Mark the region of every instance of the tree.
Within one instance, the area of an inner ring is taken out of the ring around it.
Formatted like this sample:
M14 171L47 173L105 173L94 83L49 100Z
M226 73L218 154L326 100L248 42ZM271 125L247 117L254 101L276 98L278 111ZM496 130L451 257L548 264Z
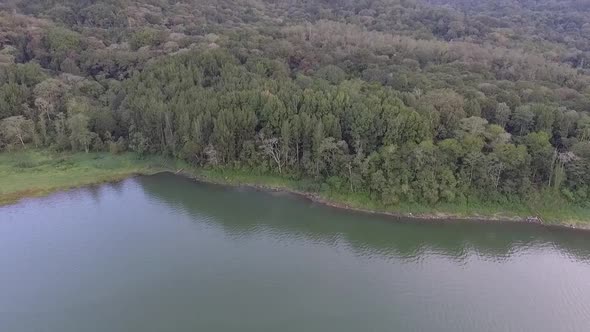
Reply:
M215 121L212 136L213 141L217 154L221 154L221 159L225 164L234 158L235 152L235 147L234 124L235 118L232 116L231 111L226 110L222 110Z
M82 42L79 34L71 30L60 27L51 27L46 33L43 39L43 43L49 54L49 65L53 69L60 70L60 64L66 59L69 54L81 52L82 46Z
M505 128L506 124L509 122L512 112L512 111L509 106L505 103L499 103L497 106L495 116L495 120L496 124L503 128Z
M513 132L519 135L519 136L523 136L529 133L533 126L534 122L535 114L531 111L530 106L526 105L528 106L523 106L516 109L510 122L511 127L513 128Z
M562 138L567 138L572 135L575 128L576 123L580 116L577 111L571 110L563 109L558 112L557 122L556 126L559 134Z
M481 106L477 99L467 99L465 103L465 111L467 116L475 116L480 117L482 116L481 111Z
M331 83L332 84L338 84L342 82L345 78L346 77L346 73L340 68L336 66L332 65L330 65L323 67L317 71L316 76L319 78L324 79Z
M535 114L535 131L543 131L549 134L552 134L553 125L556 119L556 110L548 105L533 105L536 106L531 109Z
M549 135L543 131L530 133L523 138L523 142L526 146L529 153L532 159L531 165L533 171L532 175L534 179L538 177L538 181L543 183L549 181L554 159L554 150L549 141Z
M322 144L324 141L324 132L323 125L321 121L317 122L317 123L313 132L312 142L313 156L315 166L314 169L315 174L318 175L320 174L320 165L322 157Z
M26 148L25 142L29 142L33 139L34 133L34 124L32 120L27 119L22 116L13 116L1 120L0 125L0 134L3 141L8 144L21 144L23 148Z
M421 98L420 102L423 112L431 113L434 112L439 121L434 121L437 137L442 138L452 137L452 133L456 130L460 120L466 116L464 109L464 101L462 96L451 90L435 90L429 92Z
M282 173L282 169L284 162L284 155L281 149L281 144L278 138L271 138L265 139L262 135L261 139L261 143L260 147L262 151L274 161L277 166L280 175Z
M19 84L11 83L0 86L0 118L8 117L18 115L22 115L26 105L28 98L29 90L24 86Z
M35 86L33 93L35 98L34 103L39 112L47 117L48 122L52 122L52 116L60 111L60 108L63 102L62 99L65 93L66 87L62 82L56 79L48 79Z
M289 164L290 147L292 139L292 127L289 121L287 120L285 121L284 121L281 127L281 150L285 164Z
M154 46L158 45L163 42L164 38L164 33L155 29L145 27L137 30L132 35L129 42L132 49L136 50L144 46Z
M482 118L476 117L470 117L468 118L460 119L459 128L457 131L457 136L462 137L465 135L472 135L476 137L483 136L486 130L487 124L488 126L488 121Z
M66 149L71 148L69 137L67 133L67 121L66 117L64 113L60 112L56 116L55 120L53 122L55 129L55 134L54 141L57 149L62 150Z
M498 188L500 192L506 195L523 195L527 193L530 188L530 182L529 178L530 174L530 157L525 146L521 145L517 146L513 144L502 144L497 146L493 152L493 156L500 162L499 171L499 183Z
M82 17L84 24L92 26L96 26L102 28L107 29L115 27L122 27L127 26L127 20L121 7L113 5L119 2L113 2L114 4L104 3L98 3L85 7L80 13Z
M590 141L590 116L586 114L584 114L578 119L577 124L577 137L582 141Z
M511 135L504 130L504 128L498 125L489 125L484 135L486 139L487 145L490 150L493 150L497 146L501 144L508 144L511 139Z
M133 130L131 130L129 146L130 149L136 152L141 156L142 156L148 152L150 147L149 140L149 139L144 136L141 132ZM187 155L187 159L189 159Z
M77 113L70 116L67 121L68 128L70 132L69 138L71 146L74 150L83 149L87 153L89 152L89 148L92 141L96 136L96 133L91 132L88 128L88 124L89 120L88 116L81 113Z

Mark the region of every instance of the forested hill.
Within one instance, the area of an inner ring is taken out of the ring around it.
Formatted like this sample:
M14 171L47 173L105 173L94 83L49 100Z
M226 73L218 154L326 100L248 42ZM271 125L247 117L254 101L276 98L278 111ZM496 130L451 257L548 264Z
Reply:
M399 202L460 203L468 201L529 202L546 196L559 203L588 206L590 190L590 4L582 0L374 0L191 0L177 1L155 0L10 0L0 3L0 150L10 150L40 147L58 150L134 151L144 154L166 154L202 166L243 168L301 179L315 179L318 187L342 193L361 192L392 206Z

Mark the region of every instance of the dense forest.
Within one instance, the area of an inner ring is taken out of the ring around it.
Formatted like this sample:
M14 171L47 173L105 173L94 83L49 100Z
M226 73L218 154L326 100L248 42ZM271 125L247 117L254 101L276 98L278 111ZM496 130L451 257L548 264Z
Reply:
M363 192L389 206L402 202L425 203L480 201L526 201L545 194L572 204L588 206L590 191L590 2L581 0L197 0L10 0L0 3L0 150L39 148L82 151L134 151L140 154L163 154L206 167L228 167L315 181L310 190L326 188L340 192Z

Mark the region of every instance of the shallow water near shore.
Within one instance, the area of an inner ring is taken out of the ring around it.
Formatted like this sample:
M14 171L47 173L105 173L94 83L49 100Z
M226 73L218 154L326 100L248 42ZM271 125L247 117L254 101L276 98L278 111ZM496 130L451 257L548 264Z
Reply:
M203 184L167 172L151 176L140 176L117 183L100 185L58 193L42 198L26 199L16 204L0 207L0 325L3 331L276 331L586 331L590 323L590 233L515 223L421 222L355 213L327 207L293 195Z

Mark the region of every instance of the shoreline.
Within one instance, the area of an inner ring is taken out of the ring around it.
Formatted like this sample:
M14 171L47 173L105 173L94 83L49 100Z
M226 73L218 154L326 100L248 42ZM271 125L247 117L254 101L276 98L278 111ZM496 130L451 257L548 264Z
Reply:
M184 177L200 183L211 184L234 188L243 188L265 192L275 192L291 194L296 196L327 207L353 212L398 219L409 219L416 222L443 222L458 221L482 223L488 222L509 223L514 223L532 225L543 227L575 230L590 231L590 225L576 225L564 223L555 224L545 223L539 220L534 222L529 221L531 217L513 216L462 215L450 213L420 213L416 214L381 210L376 210L357 207L353 206L324 197L317 193L307 192L298 190L284 186L274 186L256 183L240 183L236 184L221 180L214 179L182 170L180 171L164 170L153 174L168 173Z
M136 171L125 174L120 174L108 178L104 178L70 186L60 186L48 189L26 190L13 193L0 195L0 208L6 206L17 203L24 199L45 197L58 192L73 190L89 186L120 182L138 176L148 176L167 173L186 178L200 183L217 185L232 188L244 188L264 192L287 193L327 207L347 211L366 214L394 219L408 219L414 222L467 222L484 223L489 222L525 224L533 226L584 231L590 231L590 225L577 225L562 223L556 224L527 221L527 217L516 216L464 215L449 213L408 213L380 210L367 209L353 206L324 197L318 193L306 192L283 186L275 186L257 183L231 183L226 181L213 179L209 177L186 171L175 171L170 169Z
M403 202L393 207L385 206L373 200L365 193L346 193L327 191L305 190L307 181L269 174L261 174L238 169L210 169L193 167L179 160L173 160L159 156L139 158L133 153L114 155L106 153L74 154L64 154L40 150L33 150L16 153L0 154L0 206L12 204L26 198L46 196L55 192L87 186L116 182L139 175L151 175L164 172L179 175L199 182L271 192L284 192L331 208L398 219L410 219L418 221L439 221L508 222L565 228L590 230L590 223L586 218L586 210L582 214L568 213L561 216L556 214L551 218L543 221L539 218L529 217L534 213L524 205L507 206L497 205L457 205L427 206L416 203Z
M45 196L58 191L111 182L116 182L135 175L147 175L170 169L170 165L161 164L159 159L154 158L143 160L137 159L136 155L129 153L118 155L113 155L109 153L63 153L39 149L13 152L6 152L0 153L0 206L15 203L25 198Z
M4 194L0 194L0 208L4 206L15 204L25 199L45 197L60 192L77 189L89 186L120 182L133 177L140 176L147 176L169 171L163 170L152 172L133 172L114 175L112 177L96 179L91 181L76 184L52 187L53 188L35 189L30 189Z

